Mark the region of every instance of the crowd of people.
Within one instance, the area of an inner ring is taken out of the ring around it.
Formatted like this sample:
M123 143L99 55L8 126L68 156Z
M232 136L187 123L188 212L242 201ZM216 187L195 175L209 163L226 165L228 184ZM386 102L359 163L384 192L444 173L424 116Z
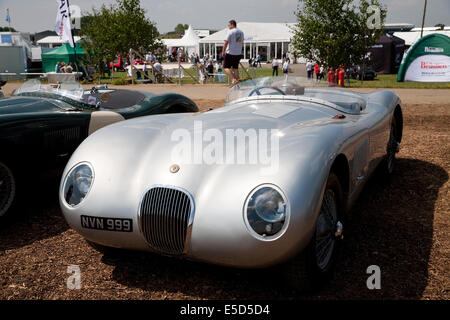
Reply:
M73 67L71 63L66 64L65 62L57 62L57 64L55 66L55 73L73 73Z
M201 84L210 81L222 83L226 82L226 74L232 86L237 84L240 80L239 70L240 62L243 56L244 33L238 28L235 20L228 21L228 30L222 51L218 58L214 59L207 53L201 58L196 52L186 53L183 48L172 48L171 53L167 52L170 61L191 63L198 73L198 78ZM132 61L134 68L129 68L131 61L126 58L122 68L127 69L129 74L132 77L132 69L136 70L138 80L150 79L149 71L157 82L164 82L163 66L159 58L155 54L149 53L145 55L145 59ZM324 66L307 59L306 66L307 78L320 83L322 80L327 81L331 85L338 85L343 86L345 78L345 70L343 65L336 69L330 67L326 69ZM291 58L289 53L284 53L281 60L275 59L271 60L272 70L272 76L279 76L280 66L283 74L287 77L291 69ZM66 66L64 62L58 62L55 68L55 72L59 73L64 72L69 73L73 72L73 68L70 63ZM256 56L249 59L249 67L262 68L262 58L259 53Z
M341 64L338 68L329 67L326 69L318 63L313 63L312 61L308 60L306 64L307 78L314 80L317 82L321 82L322 80L326 80L330 86L338 85L340 86L344 86L344 83L347 76L345 70L345 65Z
M289 55L284 55L282 61L282 70L284 75L287 77L291 69L290 66L290 60ZM273 59L272 64L272 76L279 76L279 68L280 64L278 59Z

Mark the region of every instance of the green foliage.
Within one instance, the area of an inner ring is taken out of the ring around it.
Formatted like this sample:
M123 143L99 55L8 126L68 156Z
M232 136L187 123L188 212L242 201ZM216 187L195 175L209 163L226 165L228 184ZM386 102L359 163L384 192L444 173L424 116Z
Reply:
M129 84L122 78L118 78L120 79L116 79L112 81L112 84L115 85L125 85Z
M131 48L144 53L149 52L153 52L162 45L158 38L159 34L155 24L145 17L145 10L140 7L140 0L116 0L115 4L108 6L103 5L98 9L93 8L91 13L84 16L82 21L80 34L84 39L82 45L88 56L90 63L97 66L97 68L100 73L104 71L106 65L117 56L125 57Z
M17 30L11 27L12 28L8 27L0 27L0 32L17 32Z
M180 23L175 27L174 31L179 34L184 34L184 31L188 29L189 27L190 26L186 24L182 24Z
M386 8L380 5L379 0L364 0L356 1L360 5L356 5L354 0L300 0L297 12L297 23L293 28L294 35L292 42L296 55L305 57L326 66L336 67L343 63L349 65L362 63L370 47L374 45L382 34L386 13ZM380 28L368 28L368 21L371 22L374 13L369 10L369 6L378 6L380 15Z

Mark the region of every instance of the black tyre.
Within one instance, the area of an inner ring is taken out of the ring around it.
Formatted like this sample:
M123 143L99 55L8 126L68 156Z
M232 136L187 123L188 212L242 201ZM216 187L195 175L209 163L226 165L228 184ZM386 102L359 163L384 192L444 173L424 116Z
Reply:
M7 216L8 213L10 213L16 202L17 194L17 181L13 173L12 169L5 164L5 163L0 161L0 218Z
M287 282L291 287L300 291L309 291L318 289L324 284L329 281L332 276L339 251L343 228L341 221L343 214L343 192L338 177L332 172L328 178L319 215L316 224L315 232L308 246L296 257L285 265L285 274Z
M396 154L398 151L399 146L396 120L397 119L393 118L391 123L391 127L389 139L386 149L386 156L382 164L382 168L384 172L387 176L391 175L393 173L395 166L395 160Z

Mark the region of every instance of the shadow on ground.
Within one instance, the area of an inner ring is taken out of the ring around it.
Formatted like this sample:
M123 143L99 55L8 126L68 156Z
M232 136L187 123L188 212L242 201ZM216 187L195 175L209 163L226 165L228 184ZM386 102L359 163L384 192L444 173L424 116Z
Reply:
M447 172L442 168L431 163L410 159L399 159L395 172L390 182L383 181L380 177L376 176L368 183L351 212L349 220L345 227L345 239L340 262L336 270L336 277L318 293L302 298L321 299L350 298L374 299L387 298L416 299L420 298L428 281L427 269L433 234L434 205L440 188L449 178ZM221 299L296 299L300 295L284 287L279 268L274 268L263 270L240 270L220 267L137 252L120 252L104 255L102 261L114 267L112 278L121 284L150 292L163 291L178 293L194 298ZM368 290L366 284L367 277L366 268L371 265L378 265L381 269L381 290Z
M5 218L0 219L0 251L23 247L36 241L49 238L61 233L69 228L61 214L58 204L58 191L61 173L58 171L46 172L46 173L40 177L34 176L29 179L28 184L20 199L20 203L14 211Z

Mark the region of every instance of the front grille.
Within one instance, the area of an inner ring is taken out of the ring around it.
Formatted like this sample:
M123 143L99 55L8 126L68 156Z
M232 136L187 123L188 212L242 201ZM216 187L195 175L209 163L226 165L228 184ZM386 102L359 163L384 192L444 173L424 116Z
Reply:
M177 255L183 253L188 235L188 231L193 208L193 204L189 195L180 190L168 187L156 187L149 190L145 195L142 201L140 211L140 218L141 230L149 245L154 249L164 253Z

